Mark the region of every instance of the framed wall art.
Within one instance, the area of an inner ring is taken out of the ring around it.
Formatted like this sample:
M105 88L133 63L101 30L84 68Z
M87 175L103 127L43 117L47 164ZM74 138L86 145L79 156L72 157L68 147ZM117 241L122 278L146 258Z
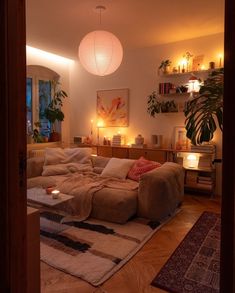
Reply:
M98 90L97 93L97 121L102 120L105 127L124 127L128 126L129 121L128 120L129 108L128 110L129 102L129 89L114 89L110 90Z

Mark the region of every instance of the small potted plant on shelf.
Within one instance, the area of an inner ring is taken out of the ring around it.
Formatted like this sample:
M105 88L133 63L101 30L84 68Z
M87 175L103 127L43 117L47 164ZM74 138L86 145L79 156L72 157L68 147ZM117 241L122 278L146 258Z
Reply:
M159 70L162 70L163 74L165 74L169 73L169 68L172 62L168 59L164 60L163 60L160 65L159 68Z
M52 80L51 81L51 87L53 95L52 94L51 100L47 107L44 110L44 117L50 121L51 125L51 132L49 138L49 142L55 141L59 141L60 139L60 134L56 131L55 126L55 122L58 121L63 121L64 119L64 114L61 109L63 105L63 100L66 96L67 98L67 93L63 90L59 88L60 83L58 81Z

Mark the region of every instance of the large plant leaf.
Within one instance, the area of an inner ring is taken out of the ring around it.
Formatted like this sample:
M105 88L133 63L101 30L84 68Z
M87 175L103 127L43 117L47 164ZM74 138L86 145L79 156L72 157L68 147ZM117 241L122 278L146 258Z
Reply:
M187 102L185 108L184 113L186 118L185 122L186 126L185 127L187 132L186 135L191 141L193 145L201 144L204 142L208 142L212 139L217 128L216 124L217 122L219 126L222 131L223 125L223 70L219 70L213 72L205 82L205 85L201 87L200 91L198 96L191 100Z

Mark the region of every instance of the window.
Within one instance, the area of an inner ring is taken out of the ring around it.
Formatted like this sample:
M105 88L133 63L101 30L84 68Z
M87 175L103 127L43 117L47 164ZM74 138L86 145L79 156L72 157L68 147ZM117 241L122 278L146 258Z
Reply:
M44 116L44 111L46 107L47 107L51 100L51 96L52 92L50 80L59 80L59 75L50 69L48 68L36 65L28 65L27 68L26 94L27 116L27 134L32 135L34 129L39 127L39 132L43 138L48 138L51 131L51 127L50 123ZM57 131L61 132L60 131L60 125L57 125Z

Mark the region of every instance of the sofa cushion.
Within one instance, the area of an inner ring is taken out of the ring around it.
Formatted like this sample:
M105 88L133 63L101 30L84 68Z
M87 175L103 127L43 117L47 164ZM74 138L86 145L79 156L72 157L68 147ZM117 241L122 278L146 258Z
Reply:
M74 162L75 163L79 163L83 164L90 163L90 158L92 151L92 149L90 148L66 148L64 149L65 159L60 162L63 163L70 163Z
M151 161L148 160L143 157L140 157L139 159L135 161L134 165L132 167L129 171L127 177L130 179L137 181L139 181L141 175L156 168L161 167L161 164L157 162Z
M136 213L137 207L137 198L138 192L137 190L133 191L120 189L108 188L103 188L95 193L93 199L92 210L91 217L97 218L97 219L109 221L117 223L125 223L129 219Z
M40 176L42 174L44 162L44 157L32 157L27 159L27 178L30 178Z
M125 179L130 169L134 163L136 161L128 159L111 158L102 172L100 176L105 177L113 177L121 179Z
M91 156L91 159L93 168L105 168L110 159L111 158L100 156Z
M45 151L45 165L53 165L60 164L73 163L71 162L78 163L82 163L82 164L86 163L90 163L90 158L92 150L91 148L67 148L63 149L59 148L46 148Z

